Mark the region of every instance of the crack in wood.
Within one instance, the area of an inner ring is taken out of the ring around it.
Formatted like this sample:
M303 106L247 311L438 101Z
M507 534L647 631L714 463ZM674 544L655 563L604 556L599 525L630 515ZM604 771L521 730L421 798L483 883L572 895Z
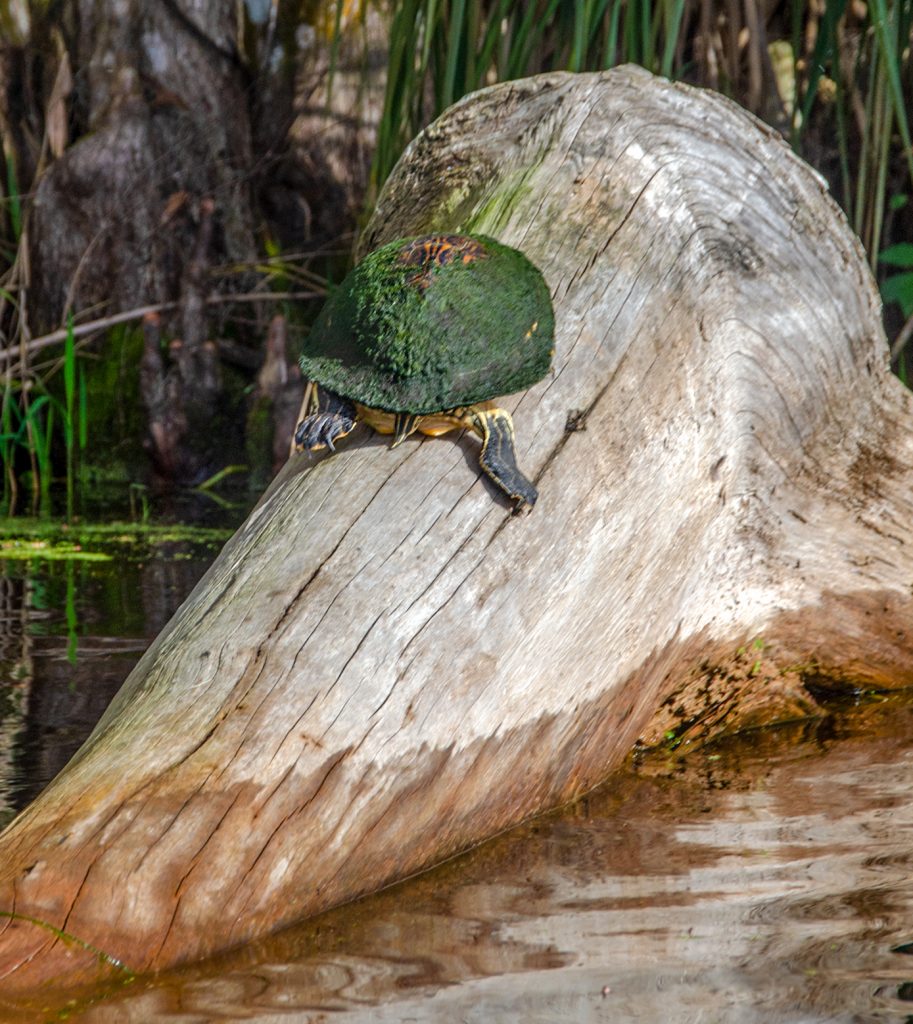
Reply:
M370 634L382 617L386 614L386 610L382 609L361 637L355 648L347 659L331 685L323 696L324 699L328 698L339 682L346 670L356 657ZM321 736L322 742L328 733L344 710L355 691L348 695L338 711Z
M172 828L176 825L182 814L190 804L204 789L207 783L215 773L215 768L212 768L192 791L183 801L163 829L160 835L155 838L143 852L140 858L131 870L130 874L138 874L141 870L147 859L159 845L168 835ZM141 814L145 804L137 811L137 817Z
M273 755L269 761L270 766L278 756L280 751L284 746L289 736L298 729L317 699L319 692L315 690L313 695L302 712L298 716L294 722L284 734ZM315 740L306 735L301 738L315 746L319 745L319 741Z
M306 801L288 812L276 825L270 832L254 859L241 877L236 888L236 892L240 892L247 884L257 867L277 838L289 822L304 813L316 800L339 765L351 755L352 747L347 747L338 753L331 761L314 791ZM241 918L252 897L252 891L237 912L230 934L233 934L237 923Z

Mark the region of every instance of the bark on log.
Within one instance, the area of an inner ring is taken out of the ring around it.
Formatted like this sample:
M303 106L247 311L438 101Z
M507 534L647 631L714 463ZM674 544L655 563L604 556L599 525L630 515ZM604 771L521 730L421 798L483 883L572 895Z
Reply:
M770 717L815 711L808 685L828 679L875 687L913 684L913 456L911 396L889 375L877 294L858 243L820 181L774 133L720 97L621 68L601 75L550 75L495 87L461 101L411 146L386 189L362 248L417 231L472 229L520 247L542 268L554 295L559 342L552 376L512 402L520 462L541 491L536 510L518 519L480 475L473 438L411 440L394 451L364 430L331 459L292 461L125 684L81 753L0 839L0 908L16 913L0 936L0 976L5 991L88 979L98 968L96 958L25 917L50 924L141 971L205 955L404 877L596 784L648 730L663 701L677 720L748 711Z

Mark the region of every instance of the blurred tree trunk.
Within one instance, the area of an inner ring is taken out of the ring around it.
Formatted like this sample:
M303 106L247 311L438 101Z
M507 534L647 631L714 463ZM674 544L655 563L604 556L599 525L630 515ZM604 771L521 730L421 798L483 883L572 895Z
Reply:
M27 297L36 297L28 325L35 331L58 326L68 311L92 309L109 312L178 298L180 305L170 324L179 357L163 365L154 386L143 390L151 425L147 443L160 476L190 483L211 471L215 452L213 416L222 396L221 378L210 348L205 299L212 267L249 263L256 254L251 183L252 155L248 70L237 49L237 9L232 1L165 0L151 5L137 0L75 0L63 6L59 23L45 26L73 73L69 118L61 109L67 97L52 88L45 112L45 138L37 157L37 184L27 223ZM3 120L12 126L11 109Z
M66 308L83 309L101 304L122 308L169 299L182 293L182 280L205 219L200 205L208 198L214 204L214 225L204 257L210 265L251 259L255 252L250 184L251 140L245 68L236 49L236 9L232 1L167 0L151 5L137 0L76 0L67 7L68 20L54 29L64 35L74 76L72 124L77 139L40 176L30 223L31 286L41 295L43 326L58 324ZM199 334L201 323L181 323L185 335ZM189 344L203 339L186 336Z
M206 307L207 295L248 289L257 252L260 187L283 161L293 114L297 5L239 5L230 0L167 0L149 5L136 0L72 0L50 8L20 5L0 45L0 116L5 152L12 157L21 190L29 193L17 271L19 321L25 337L61 326L68 313L104 315L154 303L177 302L145 357L141 396L147 411L147 446L159 478L185 483L198 481L217 467L224 454L227 429L240 434L239 416L228 414L214 331L230 306Z

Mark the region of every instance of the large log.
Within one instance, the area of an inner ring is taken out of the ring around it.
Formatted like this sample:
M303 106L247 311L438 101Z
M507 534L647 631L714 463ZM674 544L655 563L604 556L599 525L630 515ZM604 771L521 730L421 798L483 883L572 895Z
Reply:
M141 972L206 955L402 878L593 786L644 736L716 715L718 725L814 712L814 685L898 686L913 683L913 455L911 398L889 374L877 294L858 243L819 179L768 129L724 99L625 68L598 75L549 75L484 90L453 107L412 145L385 190L361 247L421 231L472 229L521 247L542 269L554 295L559 342L552 376L513 401L520 464L537 483L541 499L532 514L517 518L480 475L473 438L411 440L395 451L364 429L331 459L295 457L125 684L84 748L45 793L0 836L0 907L12 913L0 938L0 975L5 991L87 980L99 970L97 950Z

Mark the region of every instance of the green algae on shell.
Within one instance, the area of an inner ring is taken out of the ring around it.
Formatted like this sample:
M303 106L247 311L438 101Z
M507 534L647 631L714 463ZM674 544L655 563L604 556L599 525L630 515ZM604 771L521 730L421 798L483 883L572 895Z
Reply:
M405 257L416 240L401 238L374 251L355 267L331 296L313 326L303 348L301 364L304 375L343 397L386 411L427 414L469 405L528 388L548 372L554 345L554 318L549 292L541 273L523 254L487 236L458 236L472 247L470 259L458 259L417 270L417 264Z

